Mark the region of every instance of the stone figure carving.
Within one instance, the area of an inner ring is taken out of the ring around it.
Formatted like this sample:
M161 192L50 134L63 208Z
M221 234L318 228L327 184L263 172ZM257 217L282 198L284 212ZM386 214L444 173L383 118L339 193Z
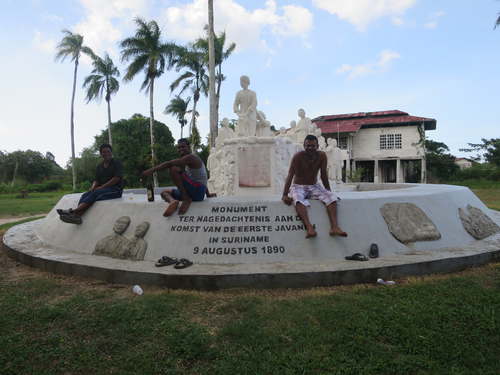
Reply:
M225 140L230 139L235 137L235 133L234 132L229 126L229 120L228 118L224 118L221 123L222 126L220 127L218 131L218 135L215 141L215 147L220 147Z
M500 227L491 219L480 209L472 206L471 205L467 205L466 209L458 208L459 214L462 224L464 228L470 235L476 239L480 240L500 231Z
M318 137L318 142L321 150L322 145L324 150L325 145L324 139L321 139L321 131L316 125L312 123L311 119L306 116L305 110L301 108L298 110L299 122L292 121L290 124L290 128L287 132L287 136L288 136L296 142L302 144L306 136L310 134Z
M418 207L412 203L386 203L379 209L387 225L390 232L396 239L405 244L420 241L438 240L442 237L434 224L426 214Z
M233 106L233 110L238 116L237 132L238 136L250 137L256 135L257 116L257 97L255 92L248 89L250 82L249 76L244 75L240 77L240 83L242 90L238 91L235 98Z
M341 150L337 145L337 140L334 138L327 139L327 144L326 151L328 159L328 178L333 181L337 183L342 183L342 154Z
M126 216L122 216L117 219L113 227L114 234L105 237L98 241L95 247L93 254L107 256L115 258L124 258L124 254L125 250L129 247L130 241L123 234L129 226L130 222L130 217Z
M270 127L271 125L270 121L267 120L265 115L263 111L258 110L257 113L257 117L256 134L254 134L258 137L268 137L273 136L273 133Z
M136 229L134 233L134 237L129 241L128 246L123 252L123 258L127 259L136 260L143 260L147 249L147 243L144 238L150 226L150 222L143 222L136 226Z

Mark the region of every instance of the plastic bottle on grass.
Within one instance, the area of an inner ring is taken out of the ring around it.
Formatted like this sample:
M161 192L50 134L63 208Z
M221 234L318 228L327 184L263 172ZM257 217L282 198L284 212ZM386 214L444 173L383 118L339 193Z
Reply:
M379 278L378 277L377 282L378 284L385 285L394 285L397 283L394 281L384 281L383 279Z
M144 293L142 288L138 285L134 285L132 289L133 293L137 295L143 295L143 293Z

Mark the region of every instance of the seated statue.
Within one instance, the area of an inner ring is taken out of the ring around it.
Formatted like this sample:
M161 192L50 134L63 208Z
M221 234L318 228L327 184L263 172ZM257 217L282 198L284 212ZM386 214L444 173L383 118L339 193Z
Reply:
M256 93L248 88L250 81L248 76L244 75L240 77L240 83L242 90L238 91L235 98L233 106L234 113L238 114L237 135L243 137L256 136L257 114L257 100Z
M268 137L273 136L273 133L270 127L271 125L270 121L267 120L265 115L263 111L258 110L257 113L257 117L256 136L259 137Z
M229 126L229 120L228 118L224 118L221 123L221 127L218 130L218 135L215 141L215 147L220 147L225 140L230 139L235 137L235 133L234 132Z

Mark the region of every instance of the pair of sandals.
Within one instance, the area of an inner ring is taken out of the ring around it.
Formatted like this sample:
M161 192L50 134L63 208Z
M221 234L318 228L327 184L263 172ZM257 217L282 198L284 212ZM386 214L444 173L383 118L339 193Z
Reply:
M363 254L359 253L355 253L354 255L344 257L347 260L366 261L370 260ZM369 257L372 258L376 258L379 256L379 252L378 245L374 243L370 245Z
M193 265L193 262L185 258L178 259L176 258L166 256L162 256L155 264L156 267L161 267L165 266L174 265L174 268L179 269L183 269Z

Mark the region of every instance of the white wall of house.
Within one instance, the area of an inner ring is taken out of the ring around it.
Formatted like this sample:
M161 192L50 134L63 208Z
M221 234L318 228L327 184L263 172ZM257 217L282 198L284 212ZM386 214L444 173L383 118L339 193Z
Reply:
M456 159L455 162L455 164L459 166L460 169L464 169L472 167L472 162L466 159Z
M418 159L424 156L424 151L421 145L418 144L420 140L420 135L416 126L401 126L397 127L389 127L361 129L357 132L353 138L352 151L351 158L358 160L362 159L369 160L389 158L412 159ZM380 135L401 134L401 148L384 149L380 149Z

